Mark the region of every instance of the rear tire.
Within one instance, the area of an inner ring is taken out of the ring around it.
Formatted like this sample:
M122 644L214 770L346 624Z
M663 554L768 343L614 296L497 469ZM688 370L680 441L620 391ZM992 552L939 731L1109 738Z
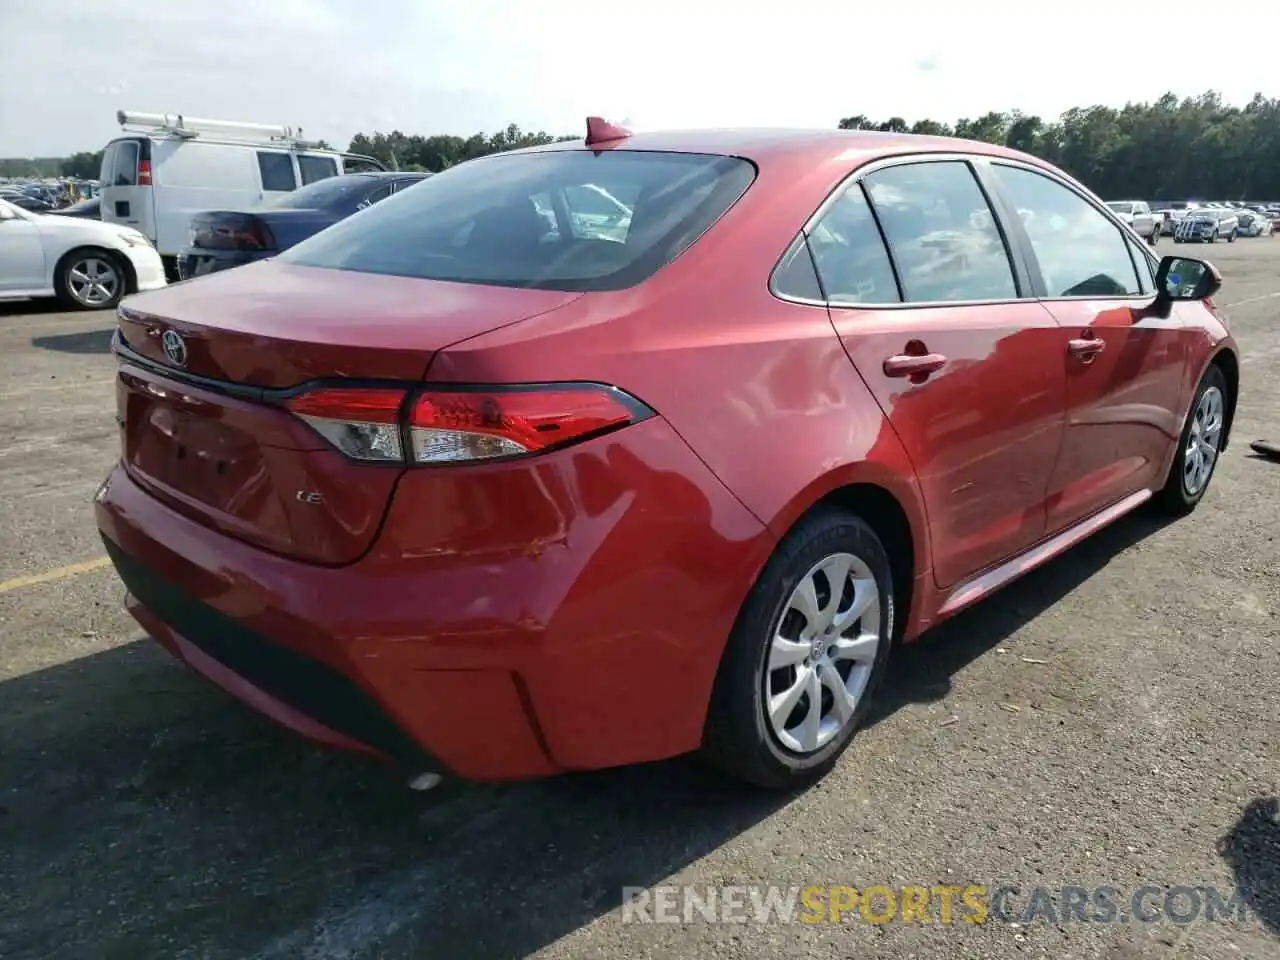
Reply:
M116 254L100 248L85 247L72 250L61 259L55 269L55 289L58 300L68 309L83 310L110 309L116 307L127 291L128 275L124 265Z
M701 747L704 757L728 775L766 788L787 789L814 782L829 772L854 737L886 668L894 631L893 585L888 553L872 528L856 514L823 507L803 519L778 545L744 604L726 646L713 689Z
M1208 368L1197 387L1179 438L1177 451L1164 486L1154 499L1159 508L1172 516L1185 516L1194 510L1207 490L1221 455L1222 441L1226 434L1226 417L1228 394L1226 377L1216 363Z
M1234 228L1228 236L1228 243L1234 243L1237 236L1237 232Z

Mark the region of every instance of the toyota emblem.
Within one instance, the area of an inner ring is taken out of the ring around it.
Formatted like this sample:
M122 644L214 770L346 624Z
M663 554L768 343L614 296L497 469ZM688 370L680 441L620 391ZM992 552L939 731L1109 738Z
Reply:
M162 337L162 344L165 355L172 364L179 367L185 367L188 358L187 349L184 339L175 330L166 330Z

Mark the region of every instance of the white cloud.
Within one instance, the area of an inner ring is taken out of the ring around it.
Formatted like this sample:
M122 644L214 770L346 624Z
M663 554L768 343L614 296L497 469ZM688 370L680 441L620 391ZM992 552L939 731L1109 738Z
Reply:
M850 114L951 120L1014 107L1052 117L1071 105L1155 98L1170 88L1187 95L1213 86L1238 103L1257 91L1280 94L1267 56L1212 56L1191 73L1173 71L1177 50L1190 42L1184 25L1202 21L1204 4L1187 0L1076 0L1068 8L1019 6L1004 0L902 0L873 6L840 0L283 0L211 4L204 0L0 0L0 156L62 153L99 147L115 132L114 113L119 108L302 126L309 135L343 143L355 132L397 127L407 132L467 134L517 125L576 134L586 115L631 116L647 128L740 125L830 126ZM1216 0L1213 19L1220 24L1249 23L1251 33L1268 36L1280 15L1251 0ZM1159 65L1152 58L1162 47L1171 52Z

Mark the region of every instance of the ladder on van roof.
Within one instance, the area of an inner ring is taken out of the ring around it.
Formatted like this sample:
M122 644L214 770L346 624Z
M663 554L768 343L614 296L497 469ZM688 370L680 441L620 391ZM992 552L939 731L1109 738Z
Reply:
M116 118L122 129L156 135L193 139L205 136L222 141L239 142L248 144L284 146L306 150L324 149L319 141L308 141L303 138L301 127L296 130L288 126L187 117L180 114L146 113L133 111L117 110Z

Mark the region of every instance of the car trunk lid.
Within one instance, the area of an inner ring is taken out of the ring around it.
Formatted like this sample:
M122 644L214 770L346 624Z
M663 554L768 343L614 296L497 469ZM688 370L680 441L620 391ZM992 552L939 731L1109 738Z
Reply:
M284 405L288 399L314 381L357 387L370 381L420 382L434 353L452 343L564 305L581 294L469 285L278 265L268 262L233 270L138 297L120 311L117 395L124 466L141 486L180 513L231 536L283 555L321 564L341 564L355 561L372 543L404 466L400 463L370 463L348 458Z

